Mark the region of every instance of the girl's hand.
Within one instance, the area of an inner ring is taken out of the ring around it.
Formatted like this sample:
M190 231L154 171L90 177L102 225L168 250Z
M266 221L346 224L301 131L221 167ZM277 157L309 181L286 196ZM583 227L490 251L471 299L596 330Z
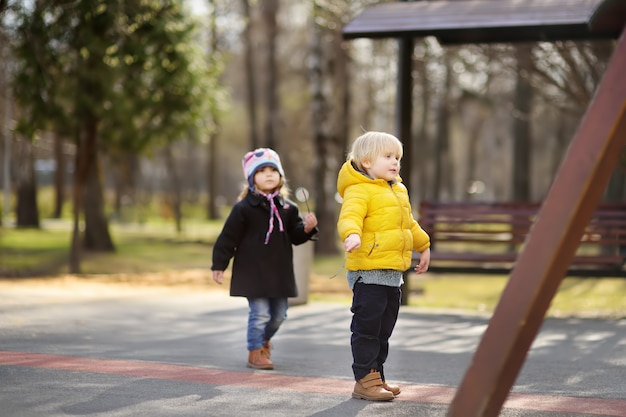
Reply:
M304 229L305 233L309 233L310 232L317 226L318 222L317 218L316 217L313 213L307 213L304 218Z
M357 234L351 234L345 239L344 244L344 248L346 252L350 252L356 249L358 249L361 245L361 240L359 235Z
M420 262L415 268L416 273L420 274L425 272L428 270L430 261L430 248L427 249L420 253Z
M213 279L216 283L221 285L223 283L224 271L213 270Z

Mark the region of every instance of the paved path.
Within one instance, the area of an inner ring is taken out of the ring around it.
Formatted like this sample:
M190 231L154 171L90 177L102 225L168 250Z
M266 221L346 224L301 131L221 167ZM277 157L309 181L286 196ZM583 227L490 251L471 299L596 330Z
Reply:
M198 287L145 287L68 282L34 286L0 285L0 417L120 416L276 416L295 417L444 416L487 323L488 317L428 312L404 306L391 342L391 353L385 372L390 380L401 384L404 392L391 403L375 403L349 398L352 387L348 329L350 317L348 306L340 304L311 303L289 309L289 319L274 339L273 359L277 365L274 371L253 371L245 367L245 334L247 307L244 300ZM626 416L626 320L548 319L544 325L501 415L507 417Z

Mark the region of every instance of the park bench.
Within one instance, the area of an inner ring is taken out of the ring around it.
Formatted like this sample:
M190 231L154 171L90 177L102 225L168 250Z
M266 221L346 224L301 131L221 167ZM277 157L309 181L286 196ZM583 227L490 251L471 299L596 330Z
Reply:
M523 245L540 207L540 203L510 202L483 203L471 202L442 202L422 201L419 207L419 223L431 237L431 262L429 270L433 272L488 273L506 274L510 272ZM580 245L568 271L569 276L611 276L626 277L625 263L626 259L626 203L603 203L598 206L581 239ZM416 253L414 259L417 263L420 255Z

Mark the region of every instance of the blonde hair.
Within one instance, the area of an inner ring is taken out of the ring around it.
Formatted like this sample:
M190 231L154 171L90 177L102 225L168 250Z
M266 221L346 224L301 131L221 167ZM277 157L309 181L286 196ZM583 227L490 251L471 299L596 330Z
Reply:
M365 171L363 165L363 161L372 162L378 157L390 153L394 154L400 160L403 155L403 146L400 140L389 133L373 131L369 131L358 137L353 143L351 152L347 155L347 160L351 159L360 171Z
M280 190L280 194L284 199L288 199L291 191L289 187L285 178L281 177L279 183L278 187ZM250 189L248 182L244 182L246 183L242 183L242 189L239 195L237 200L240 201L249 193Z

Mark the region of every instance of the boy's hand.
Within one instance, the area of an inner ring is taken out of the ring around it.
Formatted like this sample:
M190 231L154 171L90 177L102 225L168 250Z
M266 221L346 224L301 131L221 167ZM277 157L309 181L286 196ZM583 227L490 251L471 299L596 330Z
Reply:
M350 252L356 249L358 249L361 245L361 240L359 235L357 234L351 234L345 239L344 244L344 248L346 252Z
M213 274L213 279L216 283L221 285L223 283L224 271L222 271L214 270L212 276Z
M420 253L420 259L419 263L415 268L416 273L420 274L426 272L428 269L430 261L430 248L427 249Z
M317 218L316 217L313 213L307 213L304 218L304 229L305 233L309 233L310 232L317 226L318 222Z

